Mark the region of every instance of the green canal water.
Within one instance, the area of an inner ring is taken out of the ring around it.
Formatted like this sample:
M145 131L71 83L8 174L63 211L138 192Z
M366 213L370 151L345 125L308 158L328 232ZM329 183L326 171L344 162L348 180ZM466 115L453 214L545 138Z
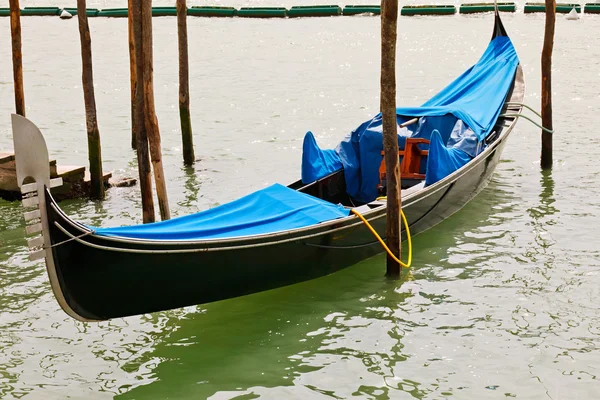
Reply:
M414 267L396 282L384 279L384 256L377 256L338 273L305 283L222 302L99 323L79 323L65 316L52 296L43 264L28 262L21 205L0 200L0 397L36 399L95 398L142 399L324 399L328 398L427 399L598 399L600 395L600 214L598 110L600 106L600 18L587 15L575 22L558 15L554 63L555 161L552 173L539 172L539 130L523 120L516 126L490 185L458 214L414 239ZM171 206L177 216L212 207L275 182L289 183L299 177L302 136L311 129L322 147L334 147L345 134L378 111L379 21L368 17L293 20L190 19L191 108L198 162L190 169L183 168L178 128L176 26L172 18L155 18L155 92ZM77 21L30 17L22 19L27 115L43 129L52 157L60 164L86 165L86 148ZM399 18L398 104L420 104L477 60L490 38L493 17L489 15ZM96 93L105 169L117 176L136 176L135 155L129 148L129 85L125 20L91 19ZM138 187L111 189L103 203L80 200L60 203L67 213L84 223L104 226L139 223L141 217ZM503 15L524 67L528 104L539 109L539 61L543 31L543 15ZM8 18L0 22L0 150L12 147L9 115L13 107ZM117 1L89 2L89 7L123 6Z

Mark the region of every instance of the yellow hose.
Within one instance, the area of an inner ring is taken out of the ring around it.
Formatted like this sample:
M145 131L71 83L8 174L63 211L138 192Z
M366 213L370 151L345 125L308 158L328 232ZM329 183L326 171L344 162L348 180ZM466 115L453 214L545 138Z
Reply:
M385 249L388 255L403 267L408 269L412 263L412 245L410 231L406 218L402 210L400 210L402 219L404 224L407 236L408 248L409 246L408 255L408 259L406 264L404 263L394 255L385 243L374 229L364 217L360 213L353 209L352 208L352 213L356 215L363 222ZM382 199L381 197L376 200Z

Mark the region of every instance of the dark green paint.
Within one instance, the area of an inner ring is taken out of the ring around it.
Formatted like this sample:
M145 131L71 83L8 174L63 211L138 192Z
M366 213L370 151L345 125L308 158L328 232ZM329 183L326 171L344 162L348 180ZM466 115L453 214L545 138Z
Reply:
M459 9L459 13L464 14L476 13L491 12L495 11L495 7L494 3L466 3L461 5ZM497 3L498 11L503 12L516 12L516 6L514 2L505 2L503 3Z
M268 18L282 18L286 17L287 13L287 9L282 7L242 7L237 11L237 16L241 17Z
M574 7L579 14L581 11L581 5L572 3L556 3L556 13L569 13ZM546 8L545 3L526 3L524 10L525 13L532 13L545 12Z
M453 5L429 5L425 6L403 6L401 10L401 15L405 16L422 15L451 15L456 13L456 7Z
M194 6L188 9L187 14L191 16L216 17L232 17L236 15L237 11L234 7L205 6Z
M342 8L336 5L317 5L313 6L292 6L288 12L288 17L292 18L295 17L311 17L334 16L341 15L342 12Z
M380 5L348 5L343 8L342 15L355 15L368 13L378 15L380 15L381 11Z

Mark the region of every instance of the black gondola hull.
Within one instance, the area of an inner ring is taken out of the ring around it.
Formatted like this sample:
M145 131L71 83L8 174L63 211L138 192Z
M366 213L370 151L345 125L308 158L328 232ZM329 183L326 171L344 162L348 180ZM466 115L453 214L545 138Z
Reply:
M97 235L88 228L71 220L60 209L46 187L40 206L46 262L52 288L60 305L69 315L81 320L103 320L213 302L280 287L324 276L382 252L382 248L365 225L355 215L305 228L271 234L219 240L187 241L182 242L112 238ZM501 116L489 136L486 149L463 167L433 185L415 190L409 189L402 194L402 207L413 235L429 229L458 211L487 185L500 159L503 148L516 122L515 116ZM289 186L294 189L334 202L345 195L343 171L339 171L312 184L303 187L299 181ZM522 70L519 65L501 114L521 114L524 89ZM361 213L381 236L385 232L386 216L385 203L375 202L359 207ZM494 36L506 35L497 13Z
M86 230L66 217L47 192L48 214L52 243L72 240L53 248L54 263L63 296L70 307L80 318L88 320L102 320L146 313L227 299L305 281L329 274L382 252L382 248L365 226L354 217L335 224L261 239L245 238L225 243L217 241L210 245L199 245L192 243L156 243L110 239L91 234L85 236ZM498 162L508 131L486 158L472 162L459 176L431 190L425 189L404 200L403 211L407 217L412 235L417 234L434 226L456 212L485 187ZM385 205L365 214L374 228L383 236L386 220Z

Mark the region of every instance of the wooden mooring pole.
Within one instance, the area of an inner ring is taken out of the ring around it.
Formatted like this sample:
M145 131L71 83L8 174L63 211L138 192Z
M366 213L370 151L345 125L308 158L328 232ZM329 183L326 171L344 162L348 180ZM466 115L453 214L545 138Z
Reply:
M552 117L552 96L551 73L552 57L555 27L556 13L556 0L545 0L545 11L546 15L544 40L541 59L542 83L541 107L542 121L542 126L551 131L553 130ZM541 160L540 164L542 169L550 169L553 163L552 134L542 130L541 135L542 148L541 149Z
M10 20L12 44L12 55L13 67L14 85L15 103L16 113L22 116L25 116L25 107L23 81L22 54L21 28L20 19L20 11L19 0L9 0L10 6Z
M88 148L89 167L91 182L90 197L94 199L103 199L105 195L103 176L100 137L97 119L95 97L93 81L92 53L91 48L91 39L86 10L86 0L77 0L77 9L81 46L82 68L82 84L84 95Z
M166 220L170 219L170 213L165 179L162 161L162 156L160 134L157 117L155 110L153 84L153 58L152 35L152 0L146 0L142 2L142 51L143 75L137 74L138 85L143 87L143 91L145 111L145 120L147 136L149 144L151 160L155 179L157 196L161 219Z
M134 106L134 113L133 124L135 131L138 166L143 213L143 223L155 222L155 213L152 192L152 184L149 155L148 142L145 123L145 110L143 90L143 84L135 85ZM135 54L135 63L136 75L139 79L138 81L142 82L144 67L143 62L142 39L143 35L142 12L142 4L145 0L131 0L131 11L132 17L129 21L132 26L131 30L133 34Z
M135 123L135 96L137 79L134 42L133 21L133 13L132 0L128 0L128 35L129 49L130 71L130 85L131 107L131 128L132 132L131 141L131 146L134 150L137 145Z
M396 85L395 68L397 33L398 0L381 0L381 74L380 83L381 89L380 106L382 115L383 131L383 143L385 155L387 195L387 218L386 229L387 245L396 257L400 259L401 249L401 241L400 218L401 202L400 189L401 185L399 167L397 124L396 115ZM400 276L401 267L388 253L387 258L387 276Z
M190 112L189 89L189 74L188 51L187 28L187 11L186 0L177 0L176 4L177 12L178 36L179 60L179 108L182 137L182 141L184 165L191 166L194 162L195 158L193 144L193 139Z

